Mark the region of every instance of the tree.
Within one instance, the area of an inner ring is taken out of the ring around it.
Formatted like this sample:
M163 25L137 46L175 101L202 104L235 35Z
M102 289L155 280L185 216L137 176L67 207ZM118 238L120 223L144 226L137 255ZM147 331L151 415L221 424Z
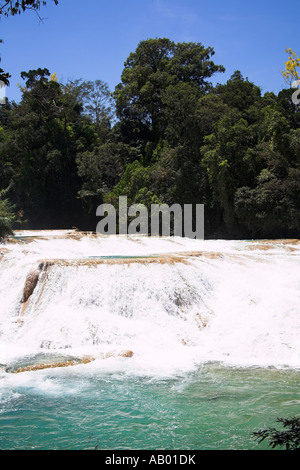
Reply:
M13 233L13 223L15 222L16 218L14 211L14 207L6 197L7 194L10 188L0 191L0 240Z
M130 54L126 62L121 78L121 82L116 88L114 95L116 102L116 112L121 121L131 121L134 127L140 129L144 126L150 131L150 141L157 143L163 136L167 125L165 111L167 104L164 100L168 87L173 87L179 84L187 83L203 93L209 89L210 84L209 79L215 73L224 71L223 66L215 65L211 58L214 54L213 48L209 47L205 48L201 43L176 43L166 38L144 40L139 43L135 52Z
M9 86L10 82L9 83L9 78L11 77L9 73L4 72L4 71L1 67L0 70L0 87L3 84L7 86ZM2 41L4 40L0 39L0 44L4 42ZM1 63L1 59L0 57L0 61Z
M129 204L141 203L147 206L155 201L167 204L205 204L206 236L238 238L297 237L300 229L300 109L292 100L292 89L284 89L277 96L271 92L262 96L260 88L236 71L225 84L211 85L210 79L213 74L225 69L212 61L214 50L199 43L176 43L166 38L143 40L125 62L120 83L113 94L118 120L114 120L110 90L102 80L91 81L73 80L64 85L59 83L55 74L44 68L22 72L23 83L21 104L7 103L0 107L0 188L12 187L12 201L29 222L27 228L60 228L74 225L94 230L96 209L103 202L113 203L117 207L119 196L127 195Z
M114 116L114 104L111 93L107 84L103 80L87 81L83 81L80 79L68 82L67 84L63 86L64 91L72 94L78 102L82 103L84 113L91 118L97 129L101 138L104 141L111 127Z
M5 187L11 182L14 195L13 202L16 206L18 211L22 210L25 217L31 225L40 228L54 227L59 228L76 225L80 219L84 222L82 203L78 198L78 192L81 188L82 181L79 175L76 160L77 155L84 150L90 150L97 142L98 137L92 122L88 117L82 115L82 106L69 93L64 93L59 83L51 79L49 69L39 69L21 73L25 83L22 99L19 105L15 104L10 112L0 140L0 186ZM4 111L3 118L7 119Z
M245 117L251 106L256 105L259 101L261 96L261 92L259 87L255 85L247 79L244 79L240 71L235 71L231 77L226 84L217 86L215 91L227 105L240 111L243 117Z
M221 117L214 127L214 132L204 137L204 144L201 149L202 157L202 165L206 169L211 193L210 200L210 205L214 206L216 210L221 210L224 223L224 227L228 233L233 233L236 222L234 215L234 206L233 202L235 193L238 187L246 183L249 179L251 175L251 169L246 157L248 150L256 144L256 136L255 129L244 119L240 117L239 113L231 112L229 115Z
M28 10L32 10L38 13L41 7L46 5L48 3L44 0L17 0L19 1L13 0L0 0L0 15L9 16L9 15L13 16L19 14ZM52 0L57 6L59 0Z
M296 89L290 88L285 88L279 92L276 102L276 108L286 119L291 127L295 129L299 128L300 124L300 107L296 105L293 101L292 97Z
M276 428L270 427L267 429L258 431L253 433L254 438L260 443L267 439L269 440L269 444L273 449L276 447L283 447L287 450L300 450L300 418L293 417L287 419L281 418L277 418L277 422L283 425L284 430L277 430Z
M86 81L82 83L82 99L84 106L84 110L91 118L94 123L98 126L102 124L109 126L113 115L113 104L111 94L107 84L101 80L95 80L94 82L90 81Z
M141 204L147 208L149 216L147 222L149 231L151 227L151 220L150 216L152 204L161 204L162 202L159 198L153 191L151 184L153 180L152 175L152 167L144 167L139 161L135 161L127 165L121 179L112 191L107 194L104 199L106 203L113 204L117 211L119 210L119 197L126 195L128 199L128 206L135 204ZM132 220L129 216L128 223Z
M286 48L286 53L290 55L288 59L285 63L285 70L282 71L282 74L287 83L290 85L295 81L300 80L300 71L296 70L300 68L300 57L296 57L296 53L290 48Z
M95 147L90 150L86 150L82 152L78 153L76 161L77 162L78 174L81 178L83 183L79 194L81 198L98 197L98 204L103 200L104 196L118 184L123 173L128 159L128 149L124 144L120 143L109 142Z
M279 177L276 173L265 168L257 178L257 184L254 188L242 187L236 191L234 205L236 215L242 225L247 228L247 232L251 237L258 238L274 238L297 237L300 229L300 218L299 214L300 200L300 170L288 168L286 177ZM274 155L274 159L278 158L282 160L279 155ZM285 171L286 161L283 165L282 171Z

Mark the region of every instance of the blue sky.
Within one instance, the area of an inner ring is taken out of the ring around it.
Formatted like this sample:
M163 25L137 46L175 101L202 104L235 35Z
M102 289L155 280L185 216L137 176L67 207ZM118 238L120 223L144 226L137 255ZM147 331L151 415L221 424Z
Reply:
M158 37L167 37L176 42L200 42L204 45L213 47L215 51L214 62L226 67L226 73L216 75L213 82L225 83L235 70L240 70L243 75L262 88L262 92L271 91L277 92L285 86L281 73L286 59L285 47L289 47L300 55L299 26L300 0L253 0L249 1L237 0L107 0L59 0L59 6L48 0L47 7L42 8L40 13L44 20L42 24L35 13L29 11L17 17L2 18L0 22L0 37L4 42L0 47L1 67L12 74L11 85L7 90L8 99L19 101L21 95L16 82L22 83L20 72L45 66L52 73L56 72L59 80L65 82L69 79L102 80L107 83L112 91L119 82L125 60L141 40Z

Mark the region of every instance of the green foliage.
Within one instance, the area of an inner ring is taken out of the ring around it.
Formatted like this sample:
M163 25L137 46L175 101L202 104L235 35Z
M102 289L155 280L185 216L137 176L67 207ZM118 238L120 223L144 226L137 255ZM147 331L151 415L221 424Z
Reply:
M22 77L26 82L21 103L12 107L0 147L1 184L4 186L12 182L14 190L14 202L31 224L39 228L48 227L57 227L61 228L79 223L82 218L81 202L77 199L81 184L81 180L77 170L76 155L83 148L88 149L93 147L98 141L96 130L89 119L81 114L82 107L71 95L63 92L59 83L48 79L51 73L46 69L39 69L34 71L22 72Z
M263 170L258 179L258 185L254 188L244 187L237 189L235 197L235 211L237 216L247 228L250 236L258 238L279 238L283 236L288 237L300 232L300 221L299 208L300 200L299 196L300 192L300 170L290 170L285 178L281 179L267 170Z
M78 79L74 81L68 81L68 83L62 87L64 92L71 94L79 103L82 103L83 109L83 113L91 118L96 127L101 138L105 138L111 127L111 122L114 118L114 104L111 93L107 84L101 80L89 81L83 81Z
M133 122L140 128L145 125L149 132L150 140L157 143L163 135L167 125L169 110L170 96L174 91L180 100L180 94L183 90L184 84L189 84L188 90L192 90L199 95L209 88L210 84L208 80L214 73L225 71L222 66L215 65L211 59L214 54L212 47L205 48L201 43L180 43L176 44L171 40L164 38L151 39L140 42L135 52L130 54L126 62L121 78L121 83L117 86L114 94L117 114L120 119ZM181 98L181 102L187 108L185 114L188 112L188 100ZM187 95L185 88L184 94Z
M283 429L281 430L271 427L267 429L258 431L253 433L254 438L260 443L265 440L269 440L269 444L273 449L277 447L284 448L287 450L300 450L300 418L293 417L288 419L282 418L277 418L277 422L283 424Z
M11 15L13 16L19 14L28 10L33 10L37 12L41 6L44 6L48 3L44 0L17 0L19 1L13 0L1 0L0 5L0 15L8 16ZM57 5L59 0L52 0Z
M142 40L125 61L120 83L112 94L103 80L85 81L78 79L61 85L46 67L21 73L24 83L22 99L19 104L7 104L0 106L0 187L12 186L12 202L24 215L30 228L62 228L74 226L94 230L96 225L96 207L106 201L117 206L119 196L128 196L128 204L141 203L150 208L151 203L182 204L205 204L206 237L254 238L283 237L299 238L300 226L300 110L291 100L292 91L285 89L278 94L266 93L263 97L259 88L236 71L226 83L212 86L210 80L213 74L224 71L223 67L212 62L214 50L199 43L176 43L166 38Z
M151 183L151 167L144 167L140 162L136 161L135 162L128 164L121 179L115 187L112 192L108 193L105 199L108 202L112 203L117 204L119 196L127 196L128 200L128 205L132 205L134 203L139 203L144 204L148 202L144 199L150 200L153 195L151 191L149 191L149 187ZM150 193L152 196L149 197Z
M4 85L9 86L10 82L9 79L11 76L10 74L6 72L1 68L0 69L0 83L2 82Z
M0 241L8 235L13 235L13 225L16 219L14 211L14 207L6 197L9 188L0 191Z
M77 162L78 174L84 182L83 187L79 194L82 198L98 196L98 202L103 199L104 195L111 191L117 185L122 174L128 157L127 155L128 149L123 145L118 143L108 142L81 153L78 153L76 161Z
M6 86L9 86L10 84L9 79L11 76L10 74L6 72L1 68L0 69L0 85L3 84ZM4 42L2 41L4 40L0 39L0 44ZM0 57L0 61L1 63L1 59Z
M244 79L240 71L236 71L231 77L225 85L218 85L216 88L216 92L222 99L227 105L238 110L243 113L247 113L250 107L256 104L260 101L261 95L260 88L256 86L252 83Z

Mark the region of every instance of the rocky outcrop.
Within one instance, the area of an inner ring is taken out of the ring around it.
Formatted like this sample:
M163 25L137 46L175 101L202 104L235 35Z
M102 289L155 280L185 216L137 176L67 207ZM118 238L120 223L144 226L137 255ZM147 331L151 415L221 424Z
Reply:
M0 262L2 258L9 250L8 250L5 248L0 248Z
M123 350L125 351L117 352L111 352L103 354L101 354L101 358L106 359L113 357L121 357L130 358L133 356L133 352L130 350Z
M189 264L188 260L187 260L185 255L171 255L154 255L149 257L137 256L119 257L111 258L101 257L97 258L67 259L50 259L40 260L39 263L47 269L48 267L53 266L67 267L80 266L95 267L101 265L122 265L141 264L145 265L152 264L167 264L172 265L178 263Z
M27 275L23 291L21 303L23 304L21 309L20 316L21 317L23 316L28 305L30 299L36 287L39 280L40 275L42 271L42 265L39 265L38 269L32 271Z
M82 364L87 364L94 361L95 359L96 358L89 357L85 357L80 360L72 360L60 362L45 363L37 364L19 368L11 372L14 374L25 372L35 371L47 369L60 368L71 367L76 366Z
M96 358L89 356L82 357L84 358L58 362L40 363L18 368L18 369L11 371L7 370L7 372L10 372L14 374L20 374L18 373L37 371L47 369L61 368L72 367L77 366L83 364L88 364L96 360ZM129 350L125 350L120 352L114 352L104 353L99 356L100 359L107 359L113 357L119 357L130 358L133 356L133 352Z
M40 269L38 269L33 271L28 274L26 279L24 288L23 290L22 303L26 303L33 293L35 289L39 279L40 273Z

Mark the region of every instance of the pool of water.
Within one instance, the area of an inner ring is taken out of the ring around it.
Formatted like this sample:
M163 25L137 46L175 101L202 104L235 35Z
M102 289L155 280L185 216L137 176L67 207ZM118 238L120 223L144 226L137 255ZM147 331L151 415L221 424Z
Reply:
M300 376L299 371L267 369L241 369L226 367L216 363L203 365L191 373L171 378L136 376L124 371L113 372L97 371L93 365L59 370L31 372L15 375L4 374L0 382L0 448L14 450L81 450L85 449L120 450L164 449L171 450L220 450L267 449L268 443L257 444L252 435L252 431L276 425L276 417L290 417L299 414L300 397L299 392Z

